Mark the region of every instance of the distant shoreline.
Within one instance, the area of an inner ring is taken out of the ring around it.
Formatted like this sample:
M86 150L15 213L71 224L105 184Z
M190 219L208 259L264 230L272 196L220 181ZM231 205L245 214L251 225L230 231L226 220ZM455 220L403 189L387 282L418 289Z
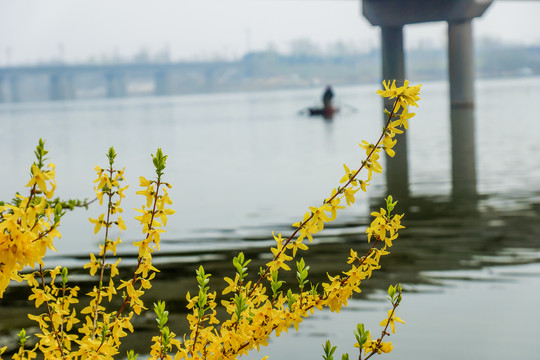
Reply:
M365 84L379 82L381 75L380 49L375 49L366 53L344 51L337 54L295 53L286 55L271 51L252 52L236 61L182 62L153 61L92 63L80 64L48 63L31 66L26 65L5 67L0 67L0 103L7 102L134 97L157 95L197 94L315 88L321 88L329 83L336 86ZM520 77L531 77L540 75L540 46L529 46L480 43L475 48L475 73L477 79L488 79ZM448 75L446 50L441 48L420 48L406 51L406 77L417 81L446 80Z

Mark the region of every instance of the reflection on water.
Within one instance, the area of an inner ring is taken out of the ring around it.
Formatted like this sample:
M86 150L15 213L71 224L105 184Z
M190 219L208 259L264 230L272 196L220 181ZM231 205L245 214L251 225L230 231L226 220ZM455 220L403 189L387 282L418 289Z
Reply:
M319 203L342 175L341 163L357 164L361 157L356 145L360 140L374 138L380 127L380 104L371 86L337 89L343 101L361 109L355 114L340 113L331 123L293 115L318 95L319 89L251 94L233 94L50 104L1 104L2 128L0 145L4 154L3 167L9 176L3 176L0 198L7 199L26 182L27 169L37 138L47 137L51 159L56 162L60 195L66 197L92 196L92 164L104 164L104 152L114 144L132 186L124 209L141 206L135 196L137 175L152 173L149 154L159 145L170 155L166 177L174 186L172 195L177 215L171 219L161 254L155 258L161 271L146 302L165 299L171 311L171 329L182 335L186 330L184 312L186 290L195 291L195 269L201 261L212 275L212 284L218 291L224 284L219 279L232 274L231 257L241 250L253 259L252 274L269 259L262 250L270 244L270 231L286 232L310 204ZM536 135L540 130L540 122L530 116L530 103L540 95L540 79L479 81L477 108L478 199L465 205L450 201L450 163L446 87L441 83L424 84L423 102L409 133L412 199L398 204L405 213L405 228L391 255L383 259L383 270L364 283L364 290L338 318L325 312L302 324L304 333L290 335L264 350L275 357L321 358L321 344L328 338L352 354L353 332L356 322L365 322L374 330L386 312L382 292L390 283L403 282L406 292L401 315L407 322L392 339L399 359L434 358L503 358L538 359L532 344L540 335L533 322L524 320L528 310L535 314L530 299L539 298L540 249L540 158L535 156L540 150ZM350 248L367 249L364 233L371 207L376 208L384 188L381 176L371 190L372 198L362 197L319 236L306 259L314 281L324 280L326 275L342 271ZM82 237L93 232L86 218L97 215L99 208L69 214L58 248L62 251L46 260L49 265L60 263L74 267L72 279L87 287L87 277L74 269L87 261L86 254L95 249L97 238ZM0 307L0 334L33 324L25 317L27 288L11 287ZM126 345L144 353L148 340L156 331L151 317L141 317L136 324L139 337L131 337ZM126 264L133 263L131 246L126 245L119 250ZM139 236L135 222L124 236L126 243Z
M490 354L489 359L502 359L517 353L496 338L493 325L508 330L504 341L524 343L518 351L520 359L533 359L536 354L531 345L540 334L534 322L526 321L534 299L539 295L540 279L540 192L529 194L530 202L514 199L515 207L508 209L495 209L489 206L489 199L480 200L477 212L464 217L454 212L454 206L440 198L414 199L405 221L406 228L388 256L382 260L383 268L363 284L363 292L351 302L351 306L337 316L326 311L303 323L301 333L285 335L260 352L266 354L296 358L320 358L320 345L328 338L354 355L351 345L356 322L366 322L375 332L387 309L384 292L388 285L399 282L404 284L405 294L400 313L407 323L390 339L396 346L397 355L400 359L431 358L441 351L439 358L456 358L475 359L482 354ZM230 250L214 251L207 249L189 252L169 253L155 258L161 271L145 301L150 304L158 299L165 300L171 312L170 327L180 335L187 331L185 316L185 292L196 292L195 271L199 263L203 263L207 272L212 274L211 286L218 292L226 286L221 279L225 276L231 276L233 271L231 260L238 250L243 250L247 256L255 260L249 265L252 274L268 260L268 252L261 248L262 243L245 240ZM333 274L343 271L350 247L360 251L369 249L363 232L368 219L364 218L354 226L340 230L331 228L325 235L321 235L306 257L312 281L325 281L326 273ZM24 287L13 287L9 292L0 311L4 331L17 327L30 326L31 322L20 315L25 312ZM154 321L150 315L138 319L136 323L137 337L131 336L125 346L143 353L148 347L148 340L155 334ZM293 272L283 279L294 285ZM82 274L74 277L84 286L86 281ZM458 339L462 346L454 345ZM249 359L263 357L252 355Z
M395 347L392 354L386 355L389 359L526 359L530 360L539 359L537 346L540 333L531 323L531 309L536 308L535 296L523 296L524 290L540 286L540 267L538 263L524 266L492 267L490 271L470 270L458 274L457 279L440 280L437 286L406 286L407 292L398 313L406 322L405 326L398 323L395 335L391 335L389 339ZM276 355L283 358L321 359L322 355L322 345L329 338L338 347L336 359L340 358L342 352L347 352L355 359L359 352L351 345L355 342L353 333L358 322L362 322L375 333L381 334L380 322L386 315L389 305L384 299L384 292L375 293L367 300L354 300L340 314L320 313L308 322L302 324L302 332L283 335L260 353ZM256 359L261 357L251 356L245 358Z
M138 176L153 174L150 156L159 145L169 157L165 178L174 186L170 193L177 215L169 224L165 239L180 240L187 247L218 246L230 239L253 237L269 238L269 228L297 221L310 205L318 204L336 185L343 173L343 163L353 166L361 162L363 151L356 145L362 140L376 139L381 125L381 101L374 84L336 89L338 101L358 108L357 112L342 112L331 122L298 114L298 110L320 99L319 89L248 93L180 96L176 97L45 103L0 104L0 150L5 154L0 199L10 199L15 191L23 191L37 139L46 138L50 160L56 163L58 195L67 198L93 197L94 164L106 164L105 153L112 144L118 153L117 163L126 167L126 178L130 184L124 204L128 230L122 235L125 240L138 239L139 232L132 209L140 206L141 201L136 194ZM528 109L540 92L540 78L478 82L476 115L477 141L478 191L495 199L507 193L515 194L535 189L540 178L540 144L536 138L540 124ZM446 195L451 193L451 169L447 86L441 82L423 84L421 105L408 133L411 196ZM101 211L95 205L87 212L69 213L61 230L63 234L58 256L95 252L99 238L92 236L92 225L87 220L89 216L96 217ZM362 195L356 205L343 213L340 219L346 224L369 214L368 198ZM383 196L384 176L377 176L370 194ZM123 251L132 251L126 240Z

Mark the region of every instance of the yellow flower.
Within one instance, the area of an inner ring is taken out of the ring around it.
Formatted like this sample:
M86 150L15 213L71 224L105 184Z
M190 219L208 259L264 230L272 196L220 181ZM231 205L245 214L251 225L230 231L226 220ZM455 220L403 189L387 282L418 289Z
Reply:
M271 248L271 250L274 255L274 260L266 265L270 267L272 271L276 271L282 268L285 270L290 270L290 267L284 262L292 260L292 257L287 255L283 252L280 253L279 247L277 248Z
M362 140L360 144L358 145L362 148L366 150L366 155L369 156L371 152L372 152L375 147L375 145L367 142L366 140Z
M32 292L34 293L30 295L28 299L30 300L34 300L35 302L35 307L38 308L43 302L47 302L55 299L50 295L46 293L42 290L37 288L32 288Z
M90 256L91 260L89 263L85 264L83 268L86 269L86 268L90 268L90 272L89 270L91 276L95 275L100 265L98 261L93 253L90 253Z
M390 136L385 136L383 139L383 147L386 152L390 157L394 157L395 156L395 152L392 149L395 145L398 142Z
M98 218L99 219L95 219L89 218L89 220L91 223L95 224L94 232L96 235L99 231L102 225L105 224L104 218L104 214L100 214Z
M149 185L153 183L153 181L148 180L145 178L141 176L139 178L139 186L142 187L146 187L151 186Z
M419 93L421 86L421 84L410 87L408 85L409 81L405 80L403 88L402 96L407 103L409 105L418 107L416 101L420 100Z
M311 234L312 230L308 225L307 222L310 219L311 215L309 212L306 212L304 216L302 221L298 222L292 224L293 227L300 227L299 231L301 235L299 236L299 240L301 240L305 237L307 236L310 242L313 242L313 238Z
M397 98L397 105L395 109L394 109L396 113L401 108L405 108L409 105L414 106L418 106L416 101L420 100L419 93L421 85L409 87L409 81L405 79L404 85L400 87L396 87L395 80L390 84L390 82L383 81L384 90L378 90L377 93L383 97L388 99Z
M159 216L163 226L166 226L167 224L167 216L170 215L175 214L175 210L171 209L165 209L164 210L163 205L157 207L159 208L161 207L157 213L156 216Z
M346 164L343 164L343 166L345 170L345 175L341 178L340 183L345 183L349 181L357 172L358 171L352 171L348 168ZM356 181L351 181L352 185L356 185Z
M149 208L150 208L153 203L155 195L156 195L155 192L153 185L150 186L149 186L144 190L140 190L136 192L136 194L145 196L147 201L146 207Z
M94 191L96 192L96 196L98 200L100 205L104 204L103 203L103 192L102 192L98 190Z
M296 240L288 245L287 248L292 248L293 253L293 257L295 257L298 249L303 250L307 250L308 248L308 246L303 243L302 240L301 240L297 238Z
M354 202L355 204L355 193L360 189L356 189L356 190L348 188L344 190L344 196L346 200L348 206L351 206Z
M408 129L408 122L407 120L415 116L415 113L409 113L407 109L408 108L403 108L403 109L400 115L399 114L399 118L397 121L399 125L405 127L403 128Z
M367 338L366 342L362 346L366 353L367 354L374 351L374 344L376 347L376 340L374 343L371 338L371 334L368 330L367 334Z
M391 236L389 237L385 237L384 239L386 246L391 247L392 247L393 244L392 243L393 240L397 239L398 235L396 232L395 234L391 234Z
M393 347L392 343L390 342L381 342L380 346L380 350L385 353L388 353L392 351Z
M394 137L396 133L397 134L402 134L403 132L402 130L397 127L400 125L400 121L398 120L391 122L390 123L387 128L387 132L389 133L391 137Z
M358 259L358 255L357 252L352 249L350 249L350 256L347 262L349 265Z
M311 221L315 222L319 222L320 219L323 222L327 222L331 219L326 215L325 211L331 211L331 209L330 205L325 203L326 204L324 204L318 208L314 207L310 207L310 211L311 211L313 215Z
M222 291L223 296L224 295L231 292L235 292L238 286L239 276L239 274L237 273L234 280L230 279L231 278L225 277L224 280L230 285Z
M31 167L32 177L28 183L27 183L26 187L29 187L35 185L46 195L46 197L50 199L54 195L54 191L56 187L55 176L55 167L52 163L47 166L52 169L48 171L43 171L34 164ZM47 191L47 182L51 182L51 189Z
M98 191L102 191L106 185L108 189L112 189L112 184L109 175L102 169L98 166L94 168L98 175L98 177L94 182L94 183L98 183L97 187L95 188L96 192Z
M389 323L392 331L395 335L395 322L399 322L405 324L405 322L400 318L396 316L395 315L395 310L389 310L387 319L383 320L380 324L380 326L387 326Z
M123 221L122 217L119 217L117 222L117 226L118 226L120 230L126 230L126 226L124 221Z

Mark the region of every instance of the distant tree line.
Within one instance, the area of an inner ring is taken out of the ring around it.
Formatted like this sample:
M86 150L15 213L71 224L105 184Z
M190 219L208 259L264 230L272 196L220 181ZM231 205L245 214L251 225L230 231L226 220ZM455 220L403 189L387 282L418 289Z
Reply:
M266 50L249 52L241 58L235 60L217 59L204 61L172 61L167 50L154 54L147 51L142 51L128 61L105 61L90 64L98 67L102 65L114 64L121 68L125 64L124 76L126 80L125 96L142 96L156 94L156 76L160 65L171 64L173 69L167 74L168 94L217 92L274 89L283 88L299 88L313 86L356 84L370 82L377 82L381 80L381 56L380 48L372 47L364 52L353 44L337 42L323 49L309 40L299 40L292 43L289 51L278 51L275 46L269 45ZM540 45L529 46L503 43L483 38L475 44L475 60L476 76L485 78L540 75ZM416 81L437 80L446 80L448 71L447 49L440 46L423 45L406 51L406 71L407 77ZM73 77L74 98L103 97L107 95L106 82L102 73L80 73ZM50 81L48 76L21 76L17 87L22 100L46 100L50 93ZM8 81L3 81L0 85L0 99L10 99ZM144 64L146 68L145 72L130 72L128 65ZM60 64L68 68L76 65Z
M374 48L366 53L347 46L339 47L333 47L333 51L322 51L315 47L311 48L305 45L287 54L279 53L274 50L254 52L247 54L241 61L245 67L251 70L249 75L256 76L263 76L297 74L302 78L319 78L321 82L342 83L358 83L370 81L378 81L381 73L381 57L379 48ZM528 46L502 43L490 40L482 40L475 45L475 68L477 77L523 76L540 74L540 45ZM441 80L447 78L448 67L447 50L441 47L424 46L406 50L406 67L407 77L419 80Z

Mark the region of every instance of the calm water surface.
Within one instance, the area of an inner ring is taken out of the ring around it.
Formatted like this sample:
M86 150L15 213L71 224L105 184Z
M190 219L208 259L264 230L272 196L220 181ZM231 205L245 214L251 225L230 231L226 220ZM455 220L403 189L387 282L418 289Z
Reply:
M93 198L94 164L105 166L107 148L115 146L118 165L125 168L130 188L124 206L126 219L132 218L142 201L136 197L138 175L153 176L150 154L160 146L169 157L165 177L174 186L170 194L177 212L168 224L160 260L168 275L156 288L156 294L180 310L186 288L192 286L193 265L201 260L214 269L215 278L228 275L223 269L229 267L230 249L251 251L261 264L265 261L256 248L266 244L272 230L284 231L306 211L309 205L319 204L343 175L343 162L355 167L364 156L357 144L362 140L374 141L381 126L380 102L375 85L335 88L344 111L330 121L298 115L298 111L317 102L321 89L50 103L0 104L0 145L3 156L0 199L10 199L15 191L23 192L37 139L46 138L50 160L56 164L59 197ZM537 139L540 125L533 107L540 95L540 78L477 81L476 115L479 213L468 217L446 211L445 199L451 190L450 178L448 88L442 81L423 84L421 101L408 135L412 195L421 201L407 213L411 220L400 244L386 263L387 270L376 276L366 292L337 317L324 312L304 324L301 334L290 334L266 349L264 354L302 358L321 358L321 344L328 338L350 353L356 322L364 322L375 331L386 312L382 291L390 283L403 282L407 292L401 315L407 321L390 340L396 345L395 356L402 359L491 358L539 359L535 344L540 334L534 324L539 320L532 302L540 296L540 230L540 143ZM358 246L370 210L368 197L360 197L354 207L343 211L336 224L322 236L313 259L315 276L322 278L330 266L337 273L349 246ZM96 250L99 237L92 237L93 227L86 219L102 212L96 205L87 210L67 214L62 228L63 238L56 242L58 253L48 258L48 264L81 264L80 255ZM129 220L121 252L133 252L130 240L137 239L140 231L133 220ZM371 197L384 196L384 178L380 175L371 190ZM0 331L9 331L8 320L0 322ZM173 320L178 332L185 326L180 320Z

